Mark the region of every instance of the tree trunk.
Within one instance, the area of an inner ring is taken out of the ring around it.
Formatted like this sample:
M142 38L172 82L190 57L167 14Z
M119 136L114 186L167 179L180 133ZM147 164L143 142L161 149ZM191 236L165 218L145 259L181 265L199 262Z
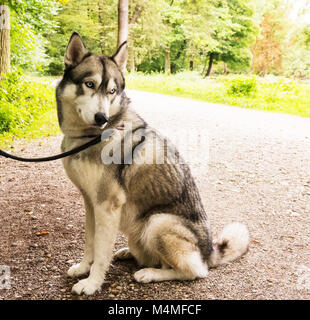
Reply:
M165 74L171 75L169 74L171 74L171 70L170 55L170 47L166 47L168 48L165 48Z
M207 72L205 76L206 77L210 76L212 70L214 55L212 52L210 55L208 68Z
M203 71L202 69L201 76L205 76L205 73L207 65L207 59L208 61L207 57L204 62Z
M133 42L132 40L128 48L129 67L129 69L130 73L134 73L135 71L135 66L134 53L134 49Z
M224 61L224 73L226 76L229 72L228 68L226 63Z
M181 56L181 55L185 48L187 43L187 40L184 40L176 56L176 60L178 60Z
M10 69L10 11L9 7L0 3L0 80L1 78L1 73L5 73L9 71Z
M125 41L127 41L128 37L128 0L119 0L118 7L118 34L117 47L118 47Z
M135 71L135 66L134 47L134 36L133 27L140 15L143 9L143 7L137 6L136 5L134 13L130 19L129 23L130 25L130 29L128 41L128 51L129 69L130 73L134 73Z
M101 53L104 54L104 29L103 12L103 5L102 1L104 0L98 0L98 19L101 26L100 37L100 45Z
M190 64L189 65L190 71L193 71L194 65L194 64L193 60L190 60Z

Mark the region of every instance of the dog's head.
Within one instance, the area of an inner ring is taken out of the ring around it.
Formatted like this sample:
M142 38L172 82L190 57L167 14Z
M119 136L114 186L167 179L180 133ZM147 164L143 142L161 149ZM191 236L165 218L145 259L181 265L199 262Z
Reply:
M79 128L85 131L92 129L102 129L109 121L115 115L120 111L122 95L125 85L123 73L125 71L128 51L126 41L121 45L113 56L109 57L105 55L100 56L89 52L78 33L73 33L68 44L64 58L65 64L65 70L63 78L57 88L57 105L59 122L61 127L64 132Z

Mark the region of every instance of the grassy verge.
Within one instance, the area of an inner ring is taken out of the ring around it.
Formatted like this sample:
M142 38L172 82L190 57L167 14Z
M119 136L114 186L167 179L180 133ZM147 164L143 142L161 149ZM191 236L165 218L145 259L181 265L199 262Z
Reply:
M33 139L46 137L50 136L54 136L60 133L60 130L58 125L57 116L55 110L49 110L35 119L35 121L30 125L26 127L22 128L17 128L9 132L5 132L0 134L0 149L6 149L9 147L14 148L14 141L18 139L25 139L25 141L29 141Z
M57 120L55 93L55 89L50 86L50 79L42 78L32 78L23 76L21 72L17 71L6 75L5 79L1 81L0 86L0 148L4 149L12 145L15 139L23 139L28 140L36 138L54 135L60 132Z
M194 73L180 73L180 74L168 76L160 74L150 75L135 74L127 76L127 88L132 89L153 92L205 101L230 105L253 109L292 114L304 117L310 117L310 86L294 81L281 78L271 77L262 78L249 76L213 77L209 79L203 79L198 75Z
M181 73L180 74L168 76L160 74L152 75L132 74L127 76L127 88L160 93L211 102L267 111L287 113L310 118L310 86L295 81L278 78L267 78L239 76L215 77L208 79L203 79L196 73ZM7 148L16 139L24 138L26 140L54 135L60 133L57 120L55 96L55 89L50 84L56 77L40 77L33 75L22 76L22 73L13 74L6 80L1 82L0 89L0 148Z

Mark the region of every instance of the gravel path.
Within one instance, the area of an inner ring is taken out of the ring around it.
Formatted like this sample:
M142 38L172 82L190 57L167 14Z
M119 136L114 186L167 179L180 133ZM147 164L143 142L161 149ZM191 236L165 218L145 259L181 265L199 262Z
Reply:
M231 221L240 221L248 225L251 236L250 250L243 258L229 265L210 270L208 278L190 282L169 282L140 285L133 280L133 272L138 269L134 261L116 262L111 266L101 292L92 297L74 297L70 292L75 280L66 278L66 271L72 263L79 260L83 252L84 236L84 216L82 200L66 176L60 161L41 164L25 164L0 158L0 265L9 265L11 273L11 289L0 289L0 299L310 299L310 253L309 249L310 221L310 120L293 116L261 112L148 93L131 91L129 94L137 111L151 124L175 142L189 161L215 234ZM54 137L25 144L21 141L16 142L14 153L29 156L42 156L58 153L61 137ZM125 245L127 240L120 234L115 250ZM36 235L44 231L49 232L44 235Z

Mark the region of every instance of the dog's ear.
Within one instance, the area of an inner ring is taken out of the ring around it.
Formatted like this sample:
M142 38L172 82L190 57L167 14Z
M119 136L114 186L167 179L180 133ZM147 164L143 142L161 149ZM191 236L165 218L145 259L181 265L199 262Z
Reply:
M80 35L76 32L74 32L71 37L68 44L65 55L64 59L65 65L66 67L75 66L79 64L82 60L84 56L88 53L88 50L84 44L82 39Z
M126 70L126 66L128 54L128 50L127 41L126 41L121 44L116 52L112 57L112 58L118 66L122 72L124 74Z

